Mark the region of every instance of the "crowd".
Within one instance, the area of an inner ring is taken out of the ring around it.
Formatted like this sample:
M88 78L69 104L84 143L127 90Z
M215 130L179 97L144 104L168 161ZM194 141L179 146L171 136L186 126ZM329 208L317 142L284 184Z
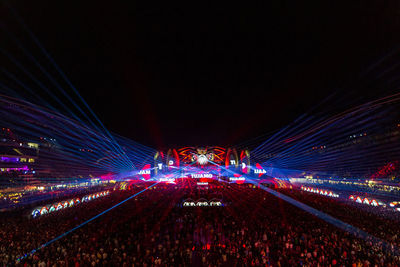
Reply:
M0 218L0 266L7 266L168 266L358 266L399 266L400 258L374 241L359 239L258 188L244 184L226 186L208 190L167 185L157 185L111 210L107 213L54 242L38 250L32 255L18 261L19 257L35 249L70 229L143 189L139 188L125 191L115 191L109 196L86 203L78 207L64 210L35 219L28 219L15 210ZM314 195L293 191L284 192L315 206L320 205L328 212L335 213L333 206L340 203ZM180 204L186 199L211 199L217 197L222 200L224 207L184 207ZM369 232L371 224L363 225ZM344 216L340 208L337 215ZM313 202L312 197L318 197L318 201ZM383 234L382 238L390 237Z
M322 211L356 227L386 241L391 245L400 248L400 213L396 210L381 207L369 206L364 204L360 204L352 201L342 201L302 191L296 190L283 189L279 191L310 206Z

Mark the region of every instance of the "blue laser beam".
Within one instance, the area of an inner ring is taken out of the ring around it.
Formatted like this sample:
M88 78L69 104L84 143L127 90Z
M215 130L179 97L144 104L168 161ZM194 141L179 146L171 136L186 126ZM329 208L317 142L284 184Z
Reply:
M257 184L260 188L269 193L297 207L339 228L349 233L354 235L356 237L361 238L365 240L370 240L376 243L381 243L385 249L390 249L398 255L399 255L399 251L397 247L358 228L342 221L334 217L298 201L286 195L280 193L267 187L260 184ZM250 177L251 183L255 184Z
M149 189L157 184L158 184L158 182L138 192L124 200L109 208L93 217L73 228L67 231L42 245L38 248L33 250L17 259L17 263L24 259L30 256L31 256L39 250L51 244L67 235L85 225L103 215L113 209L119 206L133 198Z
M390 249L398 255L399 255L399 251L397 247L358 228L342 221L334 217L298 201L286 195L280 193L267 187L260 184L250 177L243 175L251 184L259 186L260 188L269 193L295 206L317 217L322 220L339 228L359 238L366 240L371 240L374 242L382 244L385 249ZM221 166L220 167L233 174L236 172L234 172ZM211 161L210 161L211 164L217 164Z

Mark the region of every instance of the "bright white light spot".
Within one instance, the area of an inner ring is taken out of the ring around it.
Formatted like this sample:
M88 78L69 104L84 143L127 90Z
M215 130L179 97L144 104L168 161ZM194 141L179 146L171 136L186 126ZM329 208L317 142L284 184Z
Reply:
M208 161L207 157L204 155L199 155L197 161L200 165L203 165L207 163Z

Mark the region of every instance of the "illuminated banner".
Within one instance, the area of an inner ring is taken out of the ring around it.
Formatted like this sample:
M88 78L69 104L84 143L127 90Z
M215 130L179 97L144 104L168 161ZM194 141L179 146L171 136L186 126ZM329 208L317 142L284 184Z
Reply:
M159 180L160 182L175 183L175 179L174 178L164 177L165 178L160 178Z
M213 178L213 174L209 173L199 173L195 174L190 174L191 178Z
M250 170L249 168L250 166L250 155L248 150L243 150L240 155L240 157L241 165L240 163L242 173L248 174Z
M151 172L148 168L148 170L140 170L139 173L140 175L151 174Z
M256 163L256 169L254 169L254 173L257 174L258 174L259 178L260 177L267 172L266 171L266 170L262 168L262 166L258 163Z
M208 184L208 182L197 182L197 185L200 186L207 186Z
M245 177L229 177L229 181L245 181Z
M138 172L139 175L143 175L141 176L146 180L150 179L151 177L151 166L150 164L146 164L143 169Z
M246 163L243 163L241 164L242 172L247 173L247 167Z

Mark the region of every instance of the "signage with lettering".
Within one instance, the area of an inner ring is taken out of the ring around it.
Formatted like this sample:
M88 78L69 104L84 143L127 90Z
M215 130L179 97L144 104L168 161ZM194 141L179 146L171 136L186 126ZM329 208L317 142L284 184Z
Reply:
M213 178L213 174L209 173L199 173L195 174L190 174L191 178Z

